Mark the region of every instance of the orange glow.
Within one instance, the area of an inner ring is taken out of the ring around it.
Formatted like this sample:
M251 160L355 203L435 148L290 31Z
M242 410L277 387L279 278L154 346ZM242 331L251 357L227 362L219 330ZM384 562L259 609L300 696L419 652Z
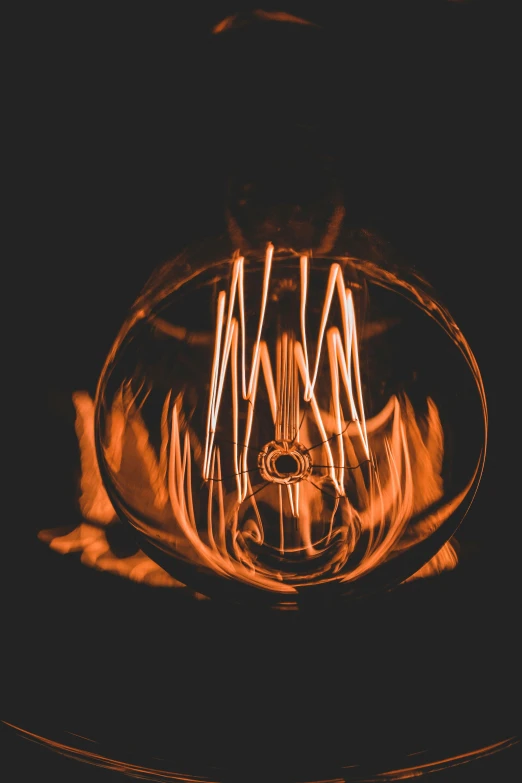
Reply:
M130 778L155 781L179 781L179 783L196 783L203 781L207 783L216 783L210 779L156 768L151 768L121 760L114 759L93 751L79 748L69 744L53 740L28 731L3 720L4 725L8 726L25 738L29 740L45 746L61 755L87 764L121 773ZM82 738L90 742L97 742L86 738Z
M215 779L163 769L156 767L152 768L109 757L101 753L54 740L23 729L13 724L3 721L4 725L8 726L26 739L44 746L61 755L87 764L121 773L128 777L135 779L157 781L177 781L184 783L215 783ZM455 767L478 760L509 749L517 745L520 740L516 737L509 737L494 743L458 754L407 766L367 775L359 764L341 768L342 777L324 779L315 783L347 783L351 780L358 783L378 783L378 781L397 781L415 777L420 777L426 774ZM97 744L95 741L84 738L89 742Z
M427 414L420 421L407 397L392 396L381 412L366 422L360 373L356 321L351 288L346 286L340 264L331 264L313 359L307 331L308 257L303 255L300 261L300 338L284 330L276 340L274 356L262 335L271 281L274 247L267 245L257 324L250 362L246 353L244 257L237 254L233 262L229 290L218 293L202 474L208 488L207 523L203 535L193 516L191 465L194 458L189 427L180 425L181 397L172 406L168 477L169 499L174 517L198 561L218 573L279 592L292 593L303 579L295 573L282 580L279 570L265 567L250 551L245 539L265 543L265 535L256 497L258 493L278 514L280 522L279 554L303 552L312 558L337 536L336 562L306 577L308 581L337 578L334 574L345 567L361 534L367 535L366 553L353 568L343 572L342 581L354 580L381 564L388 556L433 532L461 501L467 490L430 517L428 523L405 535L411 516L442 498L441 469L444 439L437 409L432 400L427 400ZM260 381L266 388L274 429L273 441L265 446L252 448L251 437ZM304 472L282 477L268 474L266 465L278 455L288 455ZM450 544L425 573L452 567L457 559ZM222 413L230 404L223 396L228 372L230 376L232 420L231 431L223 434ZM317 398L319 371L324 351L329 363L329 374L321 379L321 393L329 389L328 409ZM215 436L219 427L223 438L233 446L230 461L226 460ZM317 538L313 523L329 514L328 532ZM247 526L240 531L238 513L246 504L252 509ZM251 485L255 450L264 483ZM330 324L334 298L341 312L341 328ZM334 519L342 502L343 525L334 530ZM235 491L226 491L224 476L235 478ZM292 528L298 533L289 544L286 532ZM333 507L328 511L323 494L332 497ZM231 548L226 545L226 531L231 532Z
M299 261L299 335L284 329L270 346L263 328L271 294L274 246L267 245L251 357L247 356L244 257L237 252L232 261L229 288L217 295L215 332L198 335L199 344L213 345L204 443L198 441L183 414L183 393L164 397L160 447L153 447L137 399L140 393L127 380L115 395L110 412L104 458L115 475L120 475L123 462L127 473L118 488L123 495L127 484L140 489L143 507L156 510L161 518L173 514L180 533L168 533L177 550L218 574L291 596L300 585L338 580L344 582L356 581L393 555L411 547L433 533L462 502L470 486L418 522L410 523L413 517L435 505L443 496L441 473L444 450L444 436L437 406L428 398L424 414L418 415L406 395L393 394L378 413L366 419L360 368L358 331L352 289L346 285L339 262L330 267L316 334L308 324L310 258L303 254ZM142 552L120 559L111 552L105 529L118 518L102 483L94 442L94 403L88 394L78 391L73 397L81 459L80 510L84 521L68 534L59 529L43 530L38 536L57 552L82 552L82 563L151 585L170 587L184 587ZM320 564L303 574L288 569L283 577L278 567L258 559L256 547L274 547L280 557L304 557ZM251 443L258 393L262 384L273 424L273 439L264 445ZM409 580L432 576L455 567L458 560L453 544L449 542ZM259 497L279 518L278 544L268 544L259 504ZM194 341L187 330L154 318L154 326L179 340ZM207 493L196 518L193 476L197 470L203 478ZM389 323L366 324L366 338L387 328ZM229 412L230 432L223 431L223 410ZM291 470L279 474L277 466L285 461ZM349 565L357 546L357 559ZM221 443L233 446L224 452ZM329 559L316 557L331 552ZM252 478L258 469L261 480Z
M278 11L269 11L258 9L247 13L237 13L225 18L215 25L212 32L217 34L255 22L264 21L271 21L295 24L316 26L314 23L286 12Z
M458 555L453 542L448 540L444 545L432 559L405 581L408 582L419 579L435 576L447 570L452 570L458 565Z
M81 562L85 565L155 587L186 588L183 584L172 577L140 550L129 557L117 557L111 550L106 534L107 528L117 520L117 515L108 497L102 482L96 457L94 442L94 405L91 397L85 392L77 392L73 396L76 413L75 427L80 449L81 465L81 475L79 505L83 520L73 531L64 532L63 528L46 529L39 532L39 539L61 554L81 552ZM136 456L145 467L151 486L158 487L154 480L161 468L151 450L145 430L135 424L136 446ZM110 455L113 465L118 464L121 459L123 430L122 424L124 412L123 399L113 412L113 448ZM201 598L205 597L195 593L194 597Z

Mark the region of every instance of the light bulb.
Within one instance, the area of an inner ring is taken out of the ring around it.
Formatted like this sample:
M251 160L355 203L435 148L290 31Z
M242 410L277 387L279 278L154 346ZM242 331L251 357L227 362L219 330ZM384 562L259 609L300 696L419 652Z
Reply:
M154 274L124 324L102 371L96 397L96 443L103 481L117 512L134 528L144 551L175 577L206 595L224 594L237 601L263 601L282 608L297 606L304 596L358 596L401 583L429 561L452 536L470 505L480 479L485 454L487 419L484 390L474 355L450 314L415 275L401 276L382 265L350 256L322 257L269 244L257 251L223 253L218 244L187 253Z

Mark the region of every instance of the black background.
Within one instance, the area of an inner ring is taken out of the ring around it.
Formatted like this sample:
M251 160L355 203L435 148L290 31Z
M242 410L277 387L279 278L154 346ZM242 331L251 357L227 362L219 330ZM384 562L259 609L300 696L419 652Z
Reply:
M345 3L336 11L315 3L294 3L282 9L319 23L320 29L266 22L212 36L213 26L240 6L184 7L168 2L34 5L16 28L19 67L12 67L17 119L15 202L22 204L11 331L21 367L14 403L13 483L20 501L4 536L5 720L33 730L84 732L125 756L130 746L141 760L153 755L152 735L163 750L174 747L183 768L242 781L335 778L340 764L371 758L375 765L404 751L460 752L506 738L517 732L518 684L516 617L518 585L516 445L518 389L511 377L518 359L515 294L518 245L510 241L515 159L513 120L516 95L510 34L513 22L498 3L417 2ZM76 456L71 395L77 388L93 391L103 360L129 307L153 269L192 242L225 232L224 207L228 174L291 157L300 170L318 154L332 159L347 211L346 224L377 232L397 256L429 278L468 338L483 373L489 403L490 441L483 483L460 532L464 557L456 572L342 615L305 618L244 615L209 603L194 605L83 567L75 560L54 555L35 539L37 529L73 522ZM7 780L117 780L117 774L78 764L32 746L5 729L2 733ZM513 780L519 761L513 750L435 775L437 781ZM19 405L18 392L27 389L30 402Z

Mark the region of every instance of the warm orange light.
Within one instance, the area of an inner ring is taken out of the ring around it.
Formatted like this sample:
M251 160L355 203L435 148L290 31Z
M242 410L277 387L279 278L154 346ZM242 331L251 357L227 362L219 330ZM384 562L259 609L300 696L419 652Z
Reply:
M163 768L159 766L149 767L121 759L112 758L102 752L101 748L92 749L93 740L75 735L81 741L77 743L60 741L31 732L13 724L4 721L5 725L17 732L21 737L46 747L59 754L90 765L122 773L129 778L154 781L171 781L179 783L213 783L213 778L192 775ZM400 781L463 765L516 747L520 741L518 737L508 737L499 741L457 754L435 759L427 759L418 763L412 762L400 768L391 769L378 773L365 774L364 768L358 765L342 768L343 777L324 779L316 783L346 783L352 780L358 783L374 783L378 781ZM88 742L90 747L80 747Z
M417 414L406 394L392 394L379 412L367 419L360 367L358 330L352 287L346 283L340 262L331 262L315 328L309 324L310 260L307 254L300 255L298 279L290 284L298 306L298 330L282 329L271 341L266 338L266 316L273 287L274 247L271 243L266 248L254 335L249 356L246 311L245 258L237 252L232 259L229 286L217 294L214 333L201 334L191 343L212 348L204 441L199 442L184 416L182 393L165 395L161 420L161 444L154 449L140 409L149 392L124 382L112 402L103 457L116 476L125 458L134 490L142 492L142 503L162 515L173 514L181 533L172 539L176 547L217 574L290 596L302 585L331 581L352 582L428 536L456 509L469 490L470 483L447 502L436 505L443 495L442 467L445 439L437 406L428 397L424 415ZM103 527L118 518L103 485L95 450L93 401L85 392L74 394L82 471L80 506L85 522L65 536L58 530L41 531L40 537L58 552L81 551L83 563L151 584L174 587L182 584L141 552L127 558L116 558L111 551ZM446 542L433 559L409 579L433 575L456 566L457 555L451 542ZM272 426L270 441L251 443L260 388L268 402ZM279 558L308 558L309 565L303 574L288 568L283 575L280 564L259 557L259 546L277 553ZM280 519L277 545L268 541L258 498ZM176 340L189 341L187 330L155 317L154 326ZM198 470L207 489L196 505L194 478ZM366 334L379 334L388 324L369 323ZM434 511L413 524L412 517L433 506Z

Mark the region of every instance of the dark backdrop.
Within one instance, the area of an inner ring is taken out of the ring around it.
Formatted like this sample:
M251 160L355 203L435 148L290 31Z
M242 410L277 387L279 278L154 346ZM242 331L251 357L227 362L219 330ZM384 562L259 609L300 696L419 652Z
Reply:
M345 3L336 11L315 3L293 3L283 9L318 23L321 29L238 18L236 29L212 36L212 27L239 7L225 4L127 3L62 4L28 7L15 33L19 39L15 120L21 118L16 182L23 214L13 327L23 382L15 383L13 456L17 509L4 534L5 720L36 730L90 732L125 756L131 746L140 759L174 746L182 767L244 781L297 779L333 778L352 757L379 761L402 751L460 752L516 734L518 695L516 621L518 579L516 445L518 388L512 374L518 361L515 275L518 247L507 240L513 219L510 207L516 155L513 134L514 75L510 33L513 22L498 3L419 2ZM193 241L223 233L228 175L257 170L287 155L299 166L322 159L334 169L346 208L346 224L378 233L398 257L429 278L467 337L482 369L490 408L490 445L483 483L461 531L468 555L456 572L345 615L306 619L238 614L209 604L185 605L167 595L89 570L44 548L36 539L37 529L68 523L73 515L76 461L71 393L80 388L93 392L101 364L129 307L152 270ZM117 780L117 774L79 765L36 747L3 730L7 780ZM519 763L514 750L435 776L435 780L512 780Z

